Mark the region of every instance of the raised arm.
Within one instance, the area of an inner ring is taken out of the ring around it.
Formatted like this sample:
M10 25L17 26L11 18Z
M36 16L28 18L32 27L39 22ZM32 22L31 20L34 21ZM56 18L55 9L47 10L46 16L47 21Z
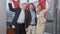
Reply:
M47 12L50 8L51 6L49 1L47 0L48 4L48 7L43 11Z
M8 3L9 9L10 11L15 12L15 8L12 7L12 3Z

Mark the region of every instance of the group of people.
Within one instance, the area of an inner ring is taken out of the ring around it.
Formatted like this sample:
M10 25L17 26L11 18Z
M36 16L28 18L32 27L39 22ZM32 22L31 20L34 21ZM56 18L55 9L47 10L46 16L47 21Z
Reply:
M35 7L33 3L30 3L29 8L28 12L27 10L26 12L27 6L27 4L25 3L22 4L22 8L18 7L20 8L14 8L12 7L12 3L8 3L9 7L9 10L16 13L15 14L13 21L12 22L12 23L15 27L15 33L18 34L43 34L45 26L46 18L44 18L44 14L45 14L48 9L49 11L50 5L50 4L48 0L47 1L49 5L48 4L48 8L41 10L42 5L40 3L37 7L37 10L33 10L36 9L33 7Z

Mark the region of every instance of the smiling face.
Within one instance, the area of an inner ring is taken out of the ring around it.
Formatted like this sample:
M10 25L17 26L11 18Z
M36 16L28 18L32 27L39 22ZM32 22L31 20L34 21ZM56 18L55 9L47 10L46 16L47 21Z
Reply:
M29 9L32 10L34 9L34 5L30 4Z
M41 10L41 5L40 6L39 4L38 9Z
M22 5L22 9L26 10L27 6L28 5L24 4Z
M38 7L37 14L39 15L42 10L41 11L41 7L43 6L39 5L38 5L37 9Z

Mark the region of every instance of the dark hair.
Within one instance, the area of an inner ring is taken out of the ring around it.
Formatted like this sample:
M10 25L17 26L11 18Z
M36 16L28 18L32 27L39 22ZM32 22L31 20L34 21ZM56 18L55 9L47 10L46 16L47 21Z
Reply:
M34 8L35 7L33 3L30 3L30 6L31 4Z
M36 11L36 8L33 3L28 4L31 5L35 8L32 10Z

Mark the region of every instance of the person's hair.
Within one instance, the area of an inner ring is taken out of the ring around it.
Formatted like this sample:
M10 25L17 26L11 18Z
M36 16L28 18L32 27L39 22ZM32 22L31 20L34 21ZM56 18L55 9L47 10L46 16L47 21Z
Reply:
M34 7L34 9L32 10L37 11L35 10L35 7L33 3L28 4L31 5Z
M42 8L42 5L40 3L37 7L41 6Z
M26 5L27 8L27 3L23 3L22 5Z
M33 3L30 3L30 6L31 4L34 8L35 7Z

